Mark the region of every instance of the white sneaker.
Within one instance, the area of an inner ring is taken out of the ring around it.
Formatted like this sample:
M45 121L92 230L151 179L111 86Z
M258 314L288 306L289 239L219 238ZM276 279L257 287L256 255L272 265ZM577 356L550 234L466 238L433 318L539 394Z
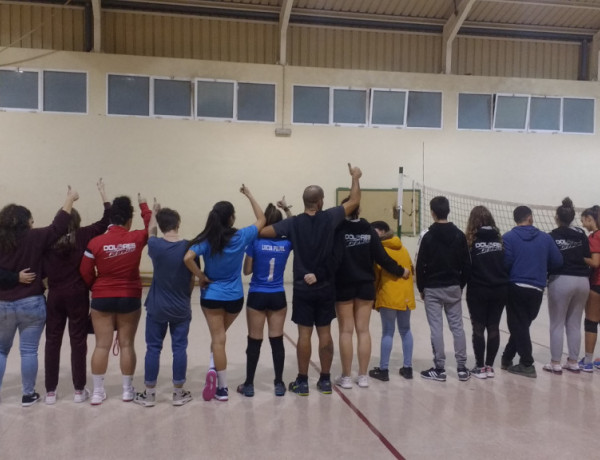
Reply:
M45 397L45 404L49 405L53 405L56 403L57 397L57 396L56 392L47 392L46 396Z
M131 386L127 388L123 388L122 400L125 402L132 402L135 397L135 390L133 386Z
M345 389L350 389L353 387L352 380L350 376L342 376L344 375L337 377L335 380L335 384Z
M98 405L102 404L103 401L106 400L106 394L104 390L100 392L93 391L90 401L91 405Z
M73 399L75 403L82 403L86 401L90 397L90 393L88 389L84 388L83 390L75 390Z
M356 382L360 388L367 388L369 387L369 383L367 375L358 375Z

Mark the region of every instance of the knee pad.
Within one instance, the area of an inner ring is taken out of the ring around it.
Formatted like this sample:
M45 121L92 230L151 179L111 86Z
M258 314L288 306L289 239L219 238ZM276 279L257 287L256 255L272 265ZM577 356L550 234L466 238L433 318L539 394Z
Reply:
M587 332L597 334L598 326L598 322L593 321L586 319L584 321L584 331Z

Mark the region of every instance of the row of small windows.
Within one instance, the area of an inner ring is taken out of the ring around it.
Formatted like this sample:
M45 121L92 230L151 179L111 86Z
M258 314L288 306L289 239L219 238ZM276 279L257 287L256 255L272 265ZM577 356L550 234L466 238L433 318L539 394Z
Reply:
M546 132L581 133L594 133L594 119L595 99L556 97L544 97L525 95L482 94L461 94L459 96L458 121L458 128L470 130L496 130Z
M275 122L276 94L275 84L214 80L186 80L141 76L109 74L107 80L107 111L108 115L170 117L259 122ZM383 89L355 89L294 85L293 91L292 123L297 124L421 128L438 129L442 127L442 92ZM517 95L460 93L458 99L458 129L471 130L507 130L541 132L594 133L595 99ZM74 113L87 113L87 74L82 72L2 70L0 72L0 109Z

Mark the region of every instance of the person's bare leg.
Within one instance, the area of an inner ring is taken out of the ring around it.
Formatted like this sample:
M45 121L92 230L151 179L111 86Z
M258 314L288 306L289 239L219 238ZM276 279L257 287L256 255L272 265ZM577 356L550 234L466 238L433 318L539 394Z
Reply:
M354 322L357 334L357 350L359 370L358 375L367 375L367 372L371 355L371 339L369 327L371 311L372 311L373 301L369 300L355 299L353 312L354 314Z
M339 326L339 348L342 371L342 376L349 377L351 376L351 372L353 355L353 337L355 324L353 308L353 300L336 302L335 308Z

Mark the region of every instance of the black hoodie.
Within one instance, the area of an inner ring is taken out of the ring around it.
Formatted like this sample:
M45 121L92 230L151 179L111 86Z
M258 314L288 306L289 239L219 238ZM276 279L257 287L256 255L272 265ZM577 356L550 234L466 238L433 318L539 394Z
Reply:
M550 270L550 275L560 275L581 276L588 277L591 271L585 262L584 257L591 258L589 243L588 239L583 230L577 227L560 227L553 230L550 234L557 245L563 257L563 263L562 267Z
M491 227L483 227L478 229L472 246L470 250L472 265L472 269L471 276L468 282L469 286L495 287L509 284L509 279L508 272L504 263L504 253L500 233Z
M416 267L417 287L420 294L427 288L445 287L457 285L463 289L469 278L471 270L471 261L465 235L452 223L436 223L429 227L429 231L423 236L418 253Z

